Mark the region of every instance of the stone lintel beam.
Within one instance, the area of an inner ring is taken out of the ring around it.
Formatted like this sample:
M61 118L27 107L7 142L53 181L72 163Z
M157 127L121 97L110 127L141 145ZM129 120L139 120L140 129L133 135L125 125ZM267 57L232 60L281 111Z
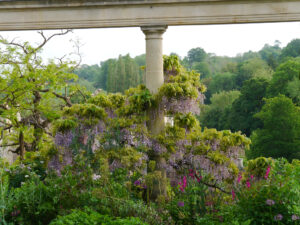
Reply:
M162 37L164 32L166 31L167 27L166 25L163 25L159 26L151 26L141 27L142 30L145 35L146 43L146 86L151 92L152 93L157 93L157 92L160 87L164 82L163 65L163 39Z
M300 21L300 0L84 0L0 0L0 30L28 30L51 29L62 29L119 27L139 27L165 24L169 26L182 25L221 24L243 23L276 22Z

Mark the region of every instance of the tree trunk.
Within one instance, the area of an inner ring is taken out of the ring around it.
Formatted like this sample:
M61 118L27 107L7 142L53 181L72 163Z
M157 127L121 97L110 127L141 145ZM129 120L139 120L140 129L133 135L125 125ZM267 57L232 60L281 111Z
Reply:
M21 161L22 160L24 160L25 150L25 145L23 131L20 131L19 136L19 145L20 150L19 152Z

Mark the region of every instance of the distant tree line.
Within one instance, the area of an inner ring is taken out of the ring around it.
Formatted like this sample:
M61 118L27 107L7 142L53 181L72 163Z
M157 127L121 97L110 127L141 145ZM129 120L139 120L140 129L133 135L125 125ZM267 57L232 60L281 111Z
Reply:
M272 46L267 44L258 52L248 52L233 58L216 56L205 53L203 49L193 49L189 52L187 57L183 59L190 68L194 69L203 74L202 81L206 84L207 88L205 104L202 108L202 112L200 120L203 127L215 128L219 130L226 130L239 131L251 137L252 143L251 150L248 154L251 159L259 156L284 157L290 160L294 158L300 158L300 49L300 39L295 39L289 43L286 47L281 48L278 41ZM201 59L203 66L197 68L199 62L193 60L196 58ZM204 68L209 68L209 73L200 71Z
M108 92L123 92L127 89L131 87L135 87L138 85L143 83L143 77L144 71L141 67L145 65L145 55L138 56L132 59L129 55L121 56L121 55L116 59L109 59L100 63L100 65L83 65L78 69L74 72L79 76L79 82L89 90L92 92L96 89L101 89Z

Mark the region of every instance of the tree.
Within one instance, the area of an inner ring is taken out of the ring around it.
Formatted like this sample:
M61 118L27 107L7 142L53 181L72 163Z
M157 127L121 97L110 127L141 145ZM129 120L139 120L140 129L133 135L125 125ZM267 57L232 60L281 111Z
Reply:
M260 53L262 59L266 61L269 66L274 70L278 65L279 57L281 53L281 49L279 45L281 43L276 42L273 46L266 44L264 46L259 52L259 55Z
M228 73L228 72L226 73L219 73L212 77L211 81L208 84L208 89L206 93L205 94L206 98L206 102L209 103L210 101L210 97L214 94L223 91L230 91L236 89L237 89L236 82L236 74Z
M96 90L94 86L93 87L93 83L88 81L89 80L79 78L76 83L81 87L84 87L88 92L92 93Z
M116 80L115 85L116 83L116 92L123 92L126 88L126 83L125 83L127 78L126 75L125 62L124 58L120 55L116 63L115 74Z
M251 137L252 141L252 145L250 155L253 158L261 156L277 158L284 157L291 161L294 158L300 159L300 109L293 104L292 100L283 95L278 96L273 98L267 99L265 104L260 112L254 116L258 118L263 122L263 128L255 131Z
M131 87L135 87L142 83L140 74L140 70L135 61L129 55L127 55L124 57L125 63L126 76L125 85L125 90L131 88Z
M78 75L78 77L86 80L93 83L93 81L94 83L99 75L100 77L100 69L99 65L90 65L92 66L86 65L85 64L83 65L74 71L74 73Z
M257 78L245 81L243 86L241 90L241 94L237 100L232 104L232 108L228 118L231 129L235 131L241 131L249 136L253 130L263 127L261 122L258 118L252 117L260 111L264 103L263 99L266 95L266 91L268 84L268 80L261 78Z
M292 91L288 86L293 85L292 83L296 80L299 79L300 63L300 57L296 58L294 58L287 61L279 65L273 76L268 89L268 96L273 97L278 96L276 95L282 94L294 99L295 99L295 97Z
M206 56L206 51L205 53L204 49L197 47L199 48L194 48L188 51L188 53L187 58L190 65L190 66L194 65L192 64L196 62L201 62L205 60Z
M71 88L76 77L72 72L78 65L74 63L66 62L60 58L56 64L52 59L48 64L44 64L40 56L42 49L53 37L66 34L69 30L46 37L41 31L42 43L35 47L31 46L28 42L22 43L0 39L0 75L0 88L1 92L0 97L0 103L1 131L5 133L2 142L2 146L16 146L15 152L19 154L23 158L25 151L36 151L39 149L46 148L46 143L51 142L51 130L50 123L60 117L60 110L64 105L72 106L71 98L75 92Z
M292 57L296 57L300 56L300 39L295 39L293 40L287 44L287 46L282 49L282 52L280 56L280 58L283 62L286 58Z
M146 55L144 54L137 56L134 58L134 60L137 64L139 66L145 66L146 64Z
M272 69L268 66L266 62L259 58L252 58L243 62L238 65L238 75L236 79L236 83L238 87L242 87L243 86L243 82L252 78L260 78L271 79L273 73Z
M240 63L245 61L250 60L254 58L260 58L260 57L259 53L250 51L246 52L242 54L239 54L236 56L236 60Z
M212 95L211 100L211 104L209 105L205 105L203 106L201 111L200 118L201 125L210 128L215 128L218 130L222 130L229 129L228 122L227 124L228 117L228 113L230 112L232 105L233 102L239 97L240 93L239 91L234 90L232 91L221 91L220 93L216 93Z
M121 54L117 60L113 59L110 59L106 61L101 64L102 73L106 75L103 76L106 77L106 90L109 92L123 92L127 89L131 87L135 87L143 82L142 78L142 74L138 65L129 55L123 56L122 57ZM138 57L137 59L141 64L143 60L143 57Z
M293 80L288 82L287 86L287 90L288 96L290 96L293 101L296 105L300 106L300 76L299 78L295 77Z
M116 80L117 82L115 68L116 60L112 59L111 59L107 61L107 67L104 69L107 69L107 80L106 87L108 92L116 92Z
M209 66L207 62L197 62L193 64L192 69L198 72L199 74L200 72L201 78L205 78L210 77L211 73L210 72Z

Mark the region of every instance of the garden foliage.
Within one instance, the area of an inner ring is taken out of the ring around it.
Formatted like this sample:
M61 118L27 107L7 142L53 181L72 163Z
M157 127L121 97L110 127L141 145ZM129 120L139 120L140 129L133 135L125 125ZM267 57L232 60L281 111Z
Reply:
M45 224L57 225L62 224L147 224L155 225L162 224L254 224L295 224L299 222L300 208L299 175L299 161L295 160L290 163L284 159L276 160L262 157L245 162L246 168L239 164L249 147L251 141L239 132L234 133L229 130L220 131L201 127L197 118L200 112L199 104L203 104L205 87L200 81L199 74L194 71L188 71L181 65L177 56L164 57L165 84L161 86L157 94L153 94L143 85L126 90L124 94L117 93L107 94L101 92L94 96L86 95L83 100L72 102L70 98L64 99L65 103L63 108L57 107L57 118L47 117L47 108L51 103L51 99L44 108L42 104L35 104L28 114L24 113L20 117L37 113L50 123L41 130L43 138L38 140L39 144L33 149L28 146L40 137L36 132L36 123L19 123L15 120L17 134L27 131L25 138L29 150L10 166L1 160L0 177L0 224L40 225ZM53 91L45 93L43 84L37 91L44 97L63 96ZM12 121L18 113L10 107L7 114ZM195 53L190 54L190 63L196 58L206 59ZM258 116L264 117L268 110L264 108ZM24 67L29 79L33 74ZM74 76L62 71L61 76ZM153 133L153 124L160 127ZM165 116L169 119L170 123L164 124ZM54 69L54 64L49 63L50 68ZM35 75L44 75L35 71Z

